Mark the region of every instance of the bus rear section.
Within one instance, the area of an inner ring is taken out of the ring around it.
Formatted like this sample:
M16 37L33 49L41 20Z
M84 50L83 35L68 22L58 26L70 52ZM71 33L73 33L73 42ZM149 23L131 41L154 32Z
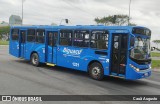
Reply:
M28 60L31 60L32 63L35 63L37 59L36 58L34 55L37 54L39 59L39 63L45 63L49 62L50 59L48 57L48 60L46 59L47 57L45 53L47 47L46 46L46 42L45 38L46 38L45 32L45 28L39 28L31 26L30 27L18 26L16 27L12 27L11 29L10 38L11 36L10 40L9 53L14 56L20 58ZM35 58L35 60L32 60L32 58Z
M14 56L24 58L25 56L25 49L26 35L26 30L20 30L17 28L13 28L15 29L11 29L10 36L9 49L9 53Z

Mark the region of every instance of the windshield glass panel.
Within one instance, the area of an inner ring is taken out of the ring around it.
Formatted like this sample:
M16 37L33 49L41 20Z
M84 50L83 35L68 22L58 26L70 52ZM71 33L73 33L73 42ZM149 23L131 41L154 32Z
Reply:
M131 50L130 57L138 60L145 60L150 58L150 39L138 37L136 37L135 40L134 48Z
M132 33L135 34L139 34L144 35L151 36L151 31L149 29L143 28L133 28Z

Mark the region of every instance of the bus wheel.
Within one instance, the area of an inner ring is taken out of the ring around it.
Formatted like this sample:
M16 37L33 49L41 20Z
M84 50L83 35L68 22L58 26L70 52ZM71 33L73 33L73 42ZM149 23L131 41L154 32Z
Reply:
M31 61L32 65L37 66L37 68L40 64L39 61L39 57L37 53L33 53L31 56Z
M104 76L104 72L102 67L101 64L100 64L96 62L95 62L89 66L89 73L90 77L96 80L102 80Z

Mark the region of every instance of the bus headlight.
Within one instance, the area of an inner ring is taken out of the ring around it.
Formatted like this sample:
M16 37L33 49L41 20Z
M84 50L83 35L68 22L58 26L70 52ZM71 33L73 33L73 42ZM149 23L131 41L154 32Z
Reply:
M140 70L140 69L136 67L131 64L130 63L130 67L139 72Z
M140 71L139 68L136 68L136 71Z

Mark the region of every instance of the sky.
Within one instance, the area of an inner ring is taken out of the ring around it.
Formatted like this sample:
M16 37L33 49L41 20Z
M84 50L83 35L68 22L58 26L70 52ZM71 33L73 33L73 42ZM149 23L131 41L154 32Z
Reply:
M111 15L120 14L128 15L129 13L129 2L130 0L24 0L24 19L23 23L25 24L40 25L49 25L52 23L60 24L61 20L66 18L70 20L69 25L96 25L95 21L93 20L97 17L101 18L102 17ZM160 39L160 1L158 0L131 0L131 10L130 8L131 18L131 22L136 24L139 26L144 26L152 30L152 40L159 39ZM22 0L0 0L0 21L4 21L8 22L9 18L12 14L21 16L22 14ZM61 24L66 25L63 20Z

